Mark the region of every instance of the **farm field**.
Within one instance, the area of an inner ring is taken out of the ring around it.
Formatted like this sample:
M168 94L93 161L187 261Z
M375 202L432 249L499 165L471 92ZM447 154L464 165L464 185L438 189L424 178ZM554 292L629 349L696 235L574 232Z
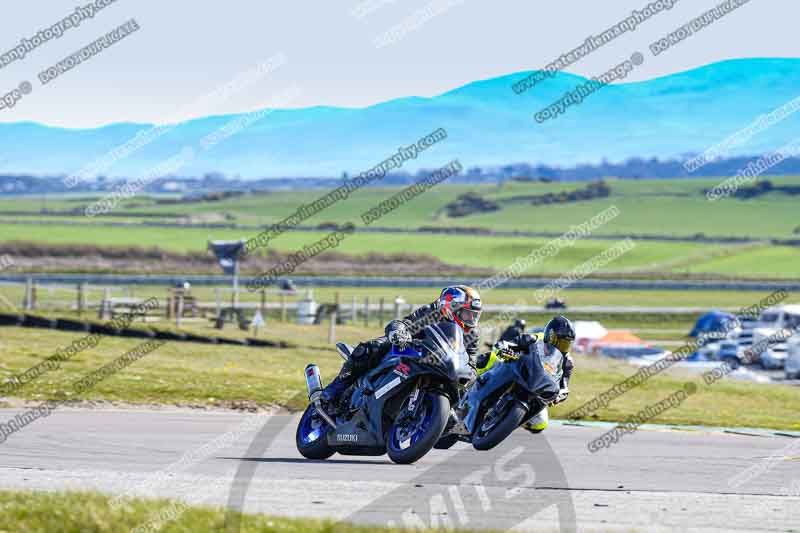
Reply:
M635 247L598 270L596 274L637 274L660 273L678 275L684 273L716 274L733 277L778 278L797 277L800 248L788 246L770 246L763 244L716 244L681 242L636 241ZM335 251L357 259L376 252L386 255L422 254L438 259L448 264L451 271L458 272L460 266L484 271L501 270L548 243L549 239L539 238L425 234L354 233L341 241ZM97 227L46 225L0 224L1 242L24 241L45 244L78 245L89 243L96 246L149 248L154 247L179 253L206 252L208 239L235 239L253 237L242 230L195 228ZM597 256L622 240L593 240L585 239L561 250L558 254L530 266L524 275L548 274L566 272ZM270 243L270 249L285 253L293 253L328 235L326 231L286 232ZM312 264L301 264L293 274L317 273ZM25 269L31 271L42 270L32 263Z
M412 230L422 227L467 227L560 234L614 205L620 215L557 254L530 267L524 275L542 275L566 272L606 250L625 235L701 239L683 241L635 240L637 246L595 273L601 275L643 275L766 278L797 278L800 247L770 244L769 239L793 239L800 231L798 200L789 194L773 192L747 200L729 198L714 202L707 201L702 191L721 181L709 178L676 180L606 180L611 192L608 197L576 202L533 205L517 202L504 205L499 211L448 218L443 207L463 193L472 192L490 201L571 191L586 185L582 183L552 183L508 181L501 185L439 185L377 220L373 226L410 230L405 233L357 233L349 236L334 250L356 261L375 253L409 262L408 253L431 257L445 263L444 270L456 275L466 270L490 272L500 270L552 240L546 237L467 235L417 233ZM220 200L172 204L158 204L164 197L143 196L126 199L109 217L89 218L79 214L68 216L63 213L79 210L96 198L84 195L43 199L32 197L0 198L0 247L13 241L68 245L91 244L103 247L155 247L182 254L205 253L207 239L233 239L254 237L258 230L213 228L192 226L199 223L266 225L282 220L301 204L307 204L327 193L327 189L300 191L278 190ZM355 192L302 223L307 227L327 223L364 225L359 215L398 192L400 188L369 188ZM282 253L293 253L329 234L328 230L288 231L271 241L268 248ZM295 275L327 272L316 261L298 266ZM743 243L703 242L702 237L747 238L753 242ZM140 222L181 222L186 227L148 227ZM768 178L777 185L800 183L799 177ZM48 270L46 261L31 261L24 270ZM109 227L103 223L120 221L137 225L121 227ZM370 269L377 275L393 271L389 267ZM77 270L97 271L103 267L88 265ZM39 213L43 209L62 214L54 216ZM31 212L27 215L2 215L16 211ZM417 275L431 274L424 266ZM591 237L614 236L618 240Z
M460 217L446 217L442 208L461 194L472 192L490 200L575 190L585 186L585 182L573 183L506 182L501 185L439 185L376 221L376 226L412 229L423 226L451 227L455 226L559 233L585 221L609 206L616 205L621 212L618 217L594 232L598 235L642 234L691 237L696 235L757 238L792 238L800 225L796 198L782 193L772 192L750 200L725 199L709 203L702 191L720 183L721 178L673 180L628 180L606 179L611 191L608 197L586 201L532 206L517 203L497 211ZM111 213L116 220L143 214L160 215L167 219L175 215L229 215L229 221L244 224L271 224L289 215L301 204L308 204L327 193L327 189L299 191L279 190L263 194L253 194L217 201L159 205L153 197L139 196L124 201ZM370 188L354 192L345 200L332 205L306 221L304 225L352 221L360 223L360 215L397 192L401 188ZM43 208L53 211L81 209L94 200L89 195L43 199L35 197L0 198L0 219L4 211L30 211L32 216ZM800 185L800 177L763 177L778 185ZM87 217L77 215L74 219L86 221Z

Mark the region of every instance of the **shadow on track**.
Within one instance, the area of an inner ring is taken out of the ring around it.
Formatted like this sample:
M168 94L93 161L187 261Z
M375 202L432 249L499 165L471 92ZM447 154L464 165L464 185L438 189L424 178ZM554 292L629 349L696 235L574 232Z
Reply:
M216 459L248 461L267 463L307 464L334 464L357 465L393 465L395 464L388 460L377 461L357 460L334 459L320 460L313 460L302 458L292 458L270 457L265 458L259 457L216 457Z

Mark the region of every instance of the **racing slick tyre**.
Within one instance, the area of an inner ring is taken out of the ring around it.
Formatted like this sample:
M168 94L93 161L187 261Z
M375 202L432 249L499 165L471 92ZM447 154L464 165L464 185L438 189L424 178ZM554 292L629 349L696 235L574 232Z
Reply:
M421 407L420 415L414 419L397 419L389 429L387 436L387 453L392 461L399 464L410 464L418 460L431 450L437 442L445 429L450 413L450 403L447 397L437 392L427 391L419 401L424 402Z
M523 422L528 410L523 406L517 402L513 402L505 413L501 413L494 417L485 416L472 438L473 447L477 450L490 450L496 446L505 439Z

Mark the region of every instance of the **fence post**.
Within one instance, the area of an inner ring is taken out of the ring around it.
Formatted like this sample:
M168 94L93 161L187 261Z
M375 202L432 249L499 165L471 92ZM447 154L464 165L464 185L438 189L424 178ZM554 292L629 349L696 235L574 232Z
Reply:
M330 314L330 320L328 332L328 342L333 345L336 341L336 324L338 317L339 294L338 291L335 295L335 305L333 310Z
M103 320L108 320L111 318L111 314L110 289L106 286L103 291L103 300L100 307L100 318Z
M33 282L32 278L27 278L26 281L25 291L23 301L23 307L26 311L32 309L32 292Z
M176 295L177 302L176 303L176 314L175 312L176 320L176 327L181 327L182 316L184 308L184 294L182 289Z
M336 342L336 329L337 313L335 310L330 313L329 327L328 330L328 343L333 344Z
M37 297L38 287L36 282L34 281L32 285L31 292L31 309L34 310L37 308Z
M261 300L260 301L260 311L262 315L262 317L265 315L266 311L266 289L261 288L260 295Z
M364 302L364 325L365 327L369 327L369 298L370 297L366 296Z
M77 287L77 306L78 316L81 317L84 311L85 305L85 299L86 283L79 283Z
M83 283L84 288L84 292L83 297L85 311L90 314L91 304L91 294L88 283Z
M222 302L221 291L219 287L215 287L215 291L216 311L216 315L218 318L221 314L222 310Z
M354 295L351 300L352 321L354 326L357 319L356 297L355 295Z
M380 326L383 324L384 304L384 299L382 296L379 300L378 321L378 326Z
M286 322L287 315L286 302L286 294L283 292L281 292L281 322Z

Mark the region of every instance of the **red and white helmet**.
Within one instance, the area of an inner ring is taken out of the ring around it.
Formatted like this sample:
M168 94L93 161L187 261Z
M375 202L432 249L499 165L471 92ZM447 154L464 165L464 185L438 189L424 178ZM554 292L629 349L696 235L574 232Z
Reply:
M444 318L452 321L459 325L466 332L477 327L482 310L482 305L479 293L475 289L462 285L443 288L438 301L438 307Z

